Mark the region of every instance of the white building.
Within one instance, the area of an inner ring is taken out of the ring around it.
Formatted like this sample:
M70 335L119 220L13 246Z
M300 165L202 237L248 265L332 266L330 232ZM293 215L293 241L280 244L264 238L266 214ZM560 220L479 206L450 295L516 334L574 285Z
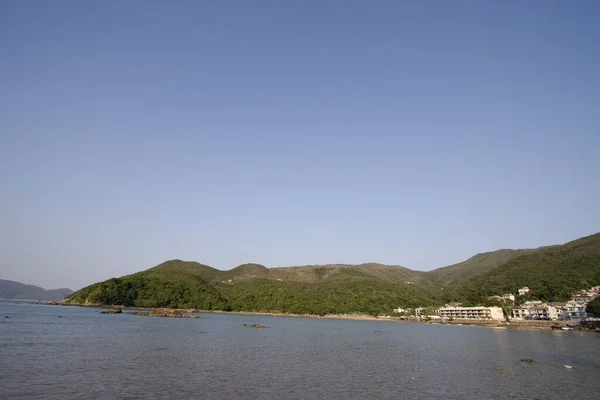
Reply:
M513 301L514 303L515 299L515 296L512 294L503 294L501 297L504 301L509 300Z
M512 319L519 320L551 320L555 321L563 318L562 317L558 310L553 306L536 302L527 302L520 307L513 308L512 313ZM533 304L526 304L528 303L535 303Z
M571 299L573 301L582 304L586 304L591 301L595 299L595 294L590 293L583 291L583 292L573 295Z
M587 317L586 305L575 301L570 301L566 303L566 311L568 320L573 321L579 321Z
M521 297L522 296L526 294L531 290L526 286L527 287L525 287L518 289L518 293Z
M406 311L406 310L402 308L399 308L392 310L396 313L405 313Z
M516 307L512 309L512 319L518 320L522 320L529 319L530 315L530 312L528 307Z
M443 307L438 310L438 315L443 319L447 319L451 318L454 319L477 320L493 320L502 321L505 319L501 307Z
M530 319L535 320L550 320L555 321L559 319L558 311L554 307L547 305L535 307L530 308Z
M565 303L557 302L553 302L549 303L549 305L555 308L557 313L558 319L559 320L567 320L568 316L566 307Z

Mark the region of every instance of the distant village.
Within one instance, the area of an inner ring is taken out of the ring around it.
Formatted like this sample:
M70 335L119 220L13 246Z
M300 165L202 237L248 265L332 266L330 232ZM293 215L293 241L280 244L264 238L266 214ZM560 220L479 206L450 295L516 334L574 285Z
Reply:
M469 320L524 321L528 320L541 321L564 321L576 323L593 317L586 312L587 304L600 295L600 286L595 286L587 290L583 290L572 295L571 299L565 303L557 302L546 303L539 300L530 300L517 305L519 296L526 296L531 290L527 287L519 288L517 295L509 293L500 295L489 296L489 300L494 300L505 303L505 307L494 306L488 307L483 306L469 307L462 307L460 303L452 304L447 304L443 307L437 309L425 308L407 309L399 308L393 310L396 315L420 319L449 321L456 320Z

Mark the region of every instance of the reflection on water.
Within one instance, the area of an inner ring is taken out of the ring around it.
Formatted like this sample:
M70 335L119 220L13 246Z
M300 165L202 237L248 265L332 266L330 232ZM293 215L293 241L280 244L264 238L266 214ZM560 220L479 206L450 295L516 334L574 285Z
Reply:
M41 306L0 301L0 398L24 399L105 398L146 399L150 398L269 399L345 399L349 398L416 399L440 398L457 399L533 399L594 398L600 391L600 334L590 333L497 329L405 323L203 314L204 319L172 319L139 317L128 315L100 315L98 310L86 308ZM244 324L264 323L267 329L242 328ZM524 357L535 359L533 364L519 362ZM573 365L573 370L564 369L564 364Z

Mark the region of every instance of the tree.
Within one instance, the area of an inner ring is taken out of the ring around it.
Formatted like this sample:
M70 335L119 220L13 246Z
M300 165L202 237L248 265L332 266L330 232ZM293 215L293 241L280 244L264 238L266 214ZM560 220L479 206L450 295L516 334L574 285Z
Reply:
M596 317L600 317L600 296L599 296L587 304L586 311Z

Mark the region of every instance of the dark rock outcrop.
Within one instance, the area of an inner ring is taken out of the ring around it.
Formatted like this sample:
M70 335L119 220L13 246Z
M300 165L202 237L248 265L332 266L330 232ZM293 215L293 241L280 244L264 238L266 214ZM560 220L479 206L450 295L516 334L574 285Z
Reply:
M101 312L101 314L121 314L122 312L122 310L120 309L114 309L110 310L106 310Z
M185 314L178 310L172 309L156 309L149 312L133 312L130 314L141 316L161 317L176 318L201 318L195 315L187 313Z

